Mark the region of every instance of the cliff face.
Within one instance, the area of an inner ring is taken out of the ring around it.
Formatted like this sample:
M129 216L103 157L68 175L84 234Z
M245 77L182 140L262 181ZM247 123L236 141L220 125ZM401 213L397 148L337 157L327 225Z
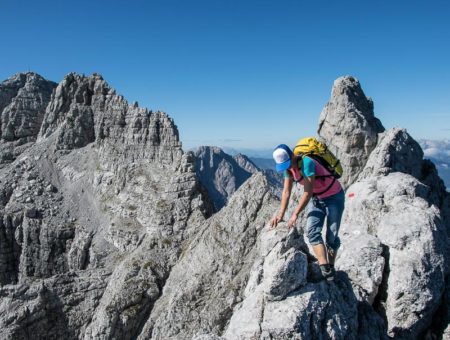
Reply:
M281 197L283 182L282 176L273 170L259 168L246 156L242 154L238 154L234 156L230 156L221 149L217 147L201 146L195 151L196 165L196 173L200 182L204 187L211 202L214 211L218 211L226 205L228 201L241 185L254 174L262 171L268 182L268 186L271 192L277 197Z
M228 198L232 196L237 189L254 173L258 171L257 167L245 156L241 155L234 157L227 154L217 147L201 146L195 151L196 165L196 172L200 181L205 187L208 192L213 204L215 211L219 211L222 207L226 205Z
M404 130L392 129L381 135L379 143L370 156L366 166L360 175L360 179L347 190L347 203L342 227L343 251L337 264L338 268L345 270L354 284L355 293L362 302L371 304L386 322L389 336L401 338L419 338L430 324L442 301L448 269L448 233L450 222L448 213L449 201L442 182L437 176L435 167L422 159L422 154L417 144ZM370 262L364 261L367 257L372 258Z
M106 161L110 161L110 157L120 157L134 160L143 158L161 162L169 165L178 161L181 156L181 145L176 127L172 119L162 112L154 112L141 108L137 104L129 105L128 102L106 83L101 76L95 74L90 77L83 76L71 73L59 84L52 96L45 115L38 138L42 140L52 136L55 140L55 149L60 150L70 150L83 147L95 141L102 154L105 153L107 157Z
M45 98L45 92L35 97L48 99L31 137L27 136L25 149L15 140L6 140L11 154L0 170L0 339L35 339L304 339L321 338L348 339L417 338L442 334L449 319L448 296L449 252L448 231L450 227L449 198L433 164L423 159L421 149L406 131L398 129L385 130L373 114L373 104L363 93L358 81L350 76L335 81L332 96L321 115L319 132L342 160L346 177L346 208L341 229L342 248L336 264L338 272L334 282L318 281L318 267L303 237L305 216L301 216L296 229L289 231L284 223L275 230L268 230L267 222L279 206L275 181L253 167L244 156L232 158L213 148L202 148L195 154L182 152L175 123L167 115L130 105L98 75L86 76L70 74ZM19 91L15 90L28 75L19 75L0 85L0 103L3 113ZM221 202L220 211L213 214L209 201ZM11 122L14 131L20 128Z
M56 86L56 84L43 78L39 75L31 72L17 74L0 84L0 166L5 163L9 163L15 159L18 155L30 145L29 143L35 141L39 131L46 108L50 100L51 93Z
M334 154L339 158L345 171L340 181L346 188L355 181L359 173L364 167L370 154L377 144L378 133L384 132L384 128L381 123L374 115L374 105L372 100L366 97L357 79L349 76L339 78L334 82L330 100L325 106L320 115L318 133L331 149Z
M127 103L97 75L89 77L69 74L58 86L52 95L44 114L38 137L17 159L0 170L1 191L0 224L0 275L2 303L0 310L2 338L26 339L30 333L40 338L134 338L160 294L171 267L175 264L184 242L192 231L188 225L193 226L195 221L204 219L209 213L203 202L195 175L193 154L183 154L176 127L171 119L163 112L152 112Z

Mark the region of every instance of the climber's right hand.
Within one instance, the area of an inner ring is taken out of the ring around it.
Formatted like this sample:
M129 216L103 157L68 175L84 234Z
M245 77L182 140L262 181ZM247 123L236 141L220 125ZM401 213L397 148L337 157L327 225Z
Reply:
M283 221L283 217L277 214L278 215L276 215L270 220L269 225L271 229L277 227L278 223L282 221Z

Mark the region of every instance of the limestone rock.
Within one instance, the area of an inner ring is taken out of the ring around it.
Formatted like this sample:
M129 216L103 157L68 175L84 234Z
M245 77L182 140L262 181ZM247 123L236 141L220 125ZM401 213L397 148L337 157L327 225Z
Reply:
M149 312L153 303L160 295L160 288L158 285L158 275L153 272L153 265L140 260L135 257L131 258L123 262L114 272L95 312L92 321L84 334L84 339L108 339L113 338L122 339L135 337L143 317Z
M31 333L35 339L44 339L49 338L58 339L62 338L77 339L82 338L83 329L90 323L91 315L85 312L95 310L104 291L109 275L104 271L87 271L76 273L69 273L36 282L25 283L18 285L8 285L0 288L0 315L1 337L5 339L29 339Z
M309 281L310 275L304 275L311 269L306 260L311 257L301 235L294 229L289 232L285 231L287 226L283 225L274 230L267 230L261 234L258 244L259 254L254 263L244 294L244 301L236 306L226 331L223 336L227 339L298 339L321 338L354 339L370 339L372 334L377 338L383 338L383 331L382 320L373 314L373 310L366 311L361 307L352 291L348 278L340 273L333 283L322 282L314 283ZM295 264L297 272L294 279L288 275L279 275L285 273L284 267ZM292 261L291 253L304 254L300 258L306 261ZM273 295L273 289L276 285L280 294ZM371 323L360 323L359 319L363 320L370 319ZM280 264L284 258L285 265Z
M195 153L196 159L196 169L197 175L201 183L205 186L214 205L216 211L220 210L227 203L228 199L251 175L257 171L256 167L249 159L239 155L234 158L227 154L217 147L202 146L197 149Z
M282 252L282 245L280 244L269 253L265 260L263 269L265 277L268 277L266 291L268 301L273 301L282 300L291 292L306 284L307 278L307 255L293 248L292 248L285 252Z
M256 173L257 172L261 170L248 158L248 157L240 153L232 157L234 158L234 159L241 168L252 174Z
M342 248L336 267L345 271L351 280L354 292L361 304L360 310L370 311L370 304L385 319L389 336L404 338L416 338L429 327L441 300L445 285L445 278L448 274L448 231L450 225L448 195L432 164L423 160L423 153L419 145L404 129L393 129L383 132L383 127L373 115L373 104L363 93L357 80L351 77L336 79L331 99L321 114L319 133L331 146L341 160L347 174L342 180L347 186L354 183L347 191L347 203L341 232Z
M377 135L385 130L381 123L374 115L374 108L373 101L365 96L358 80L350 76L337 78L334 83L330 99L320 114L318 134L327 144L332 152L340 159L344 172L343 176L340 181L346 188L354 182L364 167L370 154L377 144Z
M232 312L234 306L241 300L247 277L256 255L254 247L259 233L263 230L270 215L275 201L268 191L267 182L262 174L256 174L243 185L232 197L228 205L201 225L196 237L190 241L189 245L181 258L173 269L164 287L164 292L156 304L147 323L138 339L167 339L188 338L199 332L218 334L223 330Z
M0 164L6 162L10 162L16 158L28 145L36 140L44 115L46 107L49 103L52 92L57 85L35 73L29 72L27 73L19 73L1 83L0 84Z
M385 265L385 259L383 256L383 248L380 241L375 237L369 234L359 234L357 227L352 227L352 231L356 235L350 235L346 238L345 243L341 250L336 266L337 270L346 272L353 285L355 296L361 301L366 302L372 305L378 293L378 290L382 282Z
M194 340L223 340L223 338L214 334L207 333L209 334L200 334L196 335L191 339Z
M357 309L354 297L342 295L342 292L346 292L348 286L342 290L336 285L328 285L325 281L318 284L310 283L283 301L279 301L268 303L265 307L264 315L261 326L261 333L260 338L293 339L336 338L334 339L354 339L358 338L357 313Z
M386 175L393 172L400 172L409 174L421 180L423 152L419 144L403 129L394 128L380 134L380 138L376 149L371 153L366 165L359 178L362 179L367 176Z
M344 250L338 261L338 268L345 268L351 273L358 271L364 274L350 275L357 290L361 289L367 296L366 300L370 303L373 299L374 306L387 320L389 335L393 336L415 338L430 325L433 316L440 303L445 286L445 258L448 244L446 231L438 209L428 203L425 199L428 188L412 176L400 173L391 173L386 176L367 179L354 184L348 190L349 196L341 229ZM353 255L373 254L363 259L368 261L364 265L356 258L353 265L349 265L349 258L342 259L347 248L351 253L355 248L360 250ZM380 278L382 260L384 256L385 266L381 283ZM378 240L384 249L376 246ZM355 240L359 242L355 247Z
M86 269L88 262L89 250L92 241L93 235L92 231L87 231L80 227L75 229L75 235L68 253L68 265L70 269L75 271L80 270Z
M270 169L263 169L262 171L267 178L270 185L271 191L274 195L281 199L284 182L284 178L283 178L282 174Z
M449 318L449 265L450 198L432 163L423 159L420 148L406 131L399 129L385 131L373 114L373 104L363 93L357 80L349 76L335 81L332 97L322 113L320 133L334 148L347 170L346 210L341 230L342 247L336 264L338 271L333 282L317 281L319 267L304 240L306 213L300 216L295 229L289 230L284 222L272 231L266 225L280 205L275 193L283 180L259 170L243 155L232 157L213 147L202 147L196 154L183 152L175 124L167 114L140 108L136 102L131 105L98 75L87 76L68 74L51 96L38 76L16 76L0 85L0 106L2 119L0 148L10 153L0 167L0 338L28 339L31 333L37 339L234 339L369 339L437 337L445 334ZM30 104L41 118L31 130L24 127L25 111L13 110L20 102ZM303 191L296 187L286 216L290 215ZM211 197L216 202L215 214L210 204ZM26 102L25 93L31 93L32 102Z
M178 131L172 120L165 114L161 112L152 112L134 105L129 105L127 101L106 83L101 76L95 74L89 77L71 73L59 84L46 111L39 136L42 140L56 133L56 149L69 149L79 148L96 141L102 148L103 157L118 158L144 158L158 159L168 164L181 157L181 146L178 135Z
M131 106L97 75L88 77L69 73L51 97L40 130L39 138L15 160L0 171L0 283L2 287L0 307L1 338L27 339L30 331L38 338L96 339L101 338L133 338L138 334L161 291L170 270L177 260L185 240L196 233L195 226L211 213L205 204L195 172L195 161L192 154L183 154L176 126L166 114Z

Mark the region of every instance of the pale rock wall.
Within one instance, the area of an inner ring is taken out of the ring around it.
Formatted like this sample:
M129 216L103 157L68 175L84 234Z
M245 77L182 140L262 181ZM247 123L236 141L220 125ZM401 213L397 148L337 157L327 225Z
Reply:
M71 73L58 86L35 75L18 75L0 85L1 128L8 130L0 145L9 152L0 169L0 339L210 339L386 339L415 339L445 336L450 314L448 293L450 211L449 196L432 163L423 159L421 149L404 129L385 130L373 113L373 103L364 94L358 81L352 77L339 78L334 85L331 98L321 114L319 133L341 160L345 170L346 208L340 233L342 245L336 265L338 271L334 282L319 281L318 266L304 239L305 213L300 217L296 229L288 230L284 222L275 230L269 230L267 223L279 206L274 185L280 181L254 169L244 156L230 158L211 147L197 154L183 152L175 124L168 115L131 105L98 75L86 76ZM223 205L214 215L210 205L211 193L207 183L220 192ZM24 105L34 110L12 111L26 89L33 100ZM296 187L287 216L291 213L302 190ZM29 117L39 117L32 129L24 128ZM11 128L18 139L8 140Z
M357 79L350 76L345 76L335 80L333 86L330 100L325 106L320 115L318 133L321 138L326 142L330 149L341 162L343 167L344 173L341 179L342 184L347 187L355 181L362 170L370 154L377 144L378 133L384 132L384 128L380 121L374 116L374 107L372 99L366 97Z
M56 86L56 83L46 80L36 73L30 72L26 73L19 73L0 83L0 167L4 163L10 163L33 142L36 140L43 118L53 90Z

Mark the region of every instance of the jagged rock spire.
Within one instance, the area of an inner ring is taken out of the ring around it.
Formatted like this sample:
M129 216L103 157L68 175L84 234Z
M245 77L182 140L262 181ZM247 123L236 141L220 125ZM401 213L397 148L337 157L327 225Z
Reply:
M359 173L364 167L368 157L377 144L377 137L378 133L383 132L384 128L380 121L374 116L374 108L372 100L366 97L357 79L350 76L346 76L336 79L333 86L330 100L325 106L320 116L318 134L327 144L330 148L340 160L344 169L344 174L340 182L346 187L355 181Z
M68 150L81 147L94 142L101 146L106 145L115 145L115 149L120 149L117 154L111 155L107 147L102 149L110 156L130 154L135 158L166 159L169 163L175 158L181 158L181 145L177 128L172 119L162 112L152 112L147 109L138 107L136 103L129 105L127 101L112 88L106 82L100 75L94 74L88 77L70 72L58 86L48 106L39 136L42 140L56 134L56 148ZM164 148L166 152L158 150Z

